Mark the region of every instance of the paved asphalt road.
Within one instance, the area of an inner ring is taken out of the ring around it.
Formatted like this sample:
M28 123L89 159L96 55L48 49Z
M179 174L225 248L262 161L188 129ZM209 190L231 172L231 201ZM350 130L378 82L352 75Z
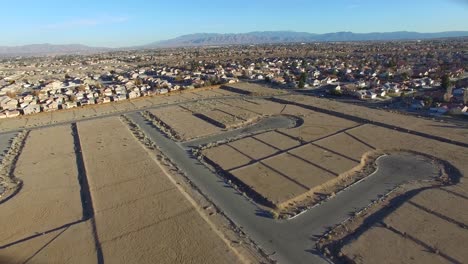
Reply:
M234 138L238 137L242 135L253 134L259 131L266 131L281 128L291 128L296 126L299 121L296 117L281 115L279 116L267 117L252 125L246 127L228 131L214 135L209 136L198 139L191 141L185 142L181 144L186 147L193 147L207 144L209 143L221 141L228 138Z
M274 220L264 216L264 212L253 202L244 197L237 191L225 183L223 179L211 171L207 167L191 156L188 148L167 138L149 122L138 113L134 112L126 115L142 128L144 133L156 143L164 154L170 158L190 179L193 183L235 223L240 227L261 247L274 259L282 263L328 263L327 259L323 258L315 249L315 243L318 237L331 227L345 220L353 213L365 207L380 196L399 185L407 181L429 179L437 176L437 168L428 160L422 157L406 153L396 154L379 158L377 162L378 170L361 182L339 193L333 198L317 206L294 218L287 220Z

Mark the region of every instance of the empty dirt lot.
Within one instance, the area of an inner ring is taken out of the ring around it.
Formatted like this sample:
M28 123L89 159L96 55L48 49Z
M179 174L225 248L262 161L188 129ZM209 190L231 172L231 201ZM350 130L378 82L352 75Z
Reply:
M78 124L83 154L95 211L96 227L104 258L111 263L154 263L155 259L159 263L192 263L213 262L234 263L238 262L236 257L199 214L192 204L185 198L143 147L139 144L125 125L117 118L110 118L97 121L85 122Z
M357 234L350 232L346 243L341 246L341 251L344 256L359 263L372 263L378 259L385 259L388 263L404 261L404 259L411 260L421 263L429 259L443 263L464 263L468 258L464 249L464 243L468 238L468 228L467 216L463 209L468 203L468 194L466 182L462 179L456 186L436 187L418 192L408 197L405 202L397 205L390 210L386 211L385 216L375 219L364 232ZM460 175L464 175L468 170L466 160L468 160L468 152L465 148L431 140L420 140L417 136L409 135L379 127L368 125L353 130L348 133L376 148L391 149L397 146L433 156L442 160L448 161L459 170ZM354 226L353 222L349 222L348 226ZM385 135L385 137L378 137L374 135ZM379 213L378 204L375 210ZM376 244L376 236L380 237Z
M179 139L184 141L198 137L214 134L220 131L221 129L195 116L189 111L184 109L179 106L170 106L162 108L156 109L148 111L152 114L172 130L175 134L174 136Z
M0 262L5 263L84 263L93 263L96 259L95 247L90 223L83 221L83 214L73 140L70 125L32 131L26 140L24 148L20 155L13 175L23 182L23 187L13 198L0 205L2 233L0 240Z
M23 184L19 192L0 206L2 233L0 240L0 263L101 263L105 261L111 263L240 263L240 259L222 238L221 232L203 218L193 202L173 183L164 171L118 117L79 123L76 130L73 125L58 126L31 131L14 169L14 176L21 180Z
M274 109L282 109L279 113L284 113L300 118L301 122L297 128L283 128L243 138L204 150L204 155L209 162L228 172L279 209L294 201L303 199L307 196L322 192L324 188L333 189L335 184L342 180L344 176L349 176L351 170L361 167L365 163L361 160L366 153L374 149L345 133L361 125L359 123L294 106L269 102L268 105L273 105L271 115L278 114Z

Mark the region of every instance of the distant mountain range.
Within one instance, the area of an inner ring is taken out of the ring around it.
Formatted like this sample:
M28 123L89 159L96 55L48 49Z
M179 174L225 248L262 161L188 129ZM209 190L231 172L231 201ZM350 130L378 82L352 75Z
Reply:
M400 40L431 39L439 38L462 37L468 36L468 31L456 31L433 33L423 33L403 31L398 32L378 33L364 33L342 32L319 34L289 31L267 31L263 32L256 32L233 34L224 34L204 33L185 35L172 39L150 43L144 47L170 47L193 46L224 45L247 44L287 43L306 42L324 42L359 41L377 41Z
M135 49L160 48L170 47L211 46L228 45L282 43L323 42L374 41L433 39L439 38L468 37L468 31L454 31L434 33L422 33L405 31L381 33L364 33L342 32L318 34L304 32L284 31L265 31L263 32L256 32L233 34L201 33L186 35L171 39L156 42L141 46L136 47L116 49L101 47L93 47L76 44L67 45L37 44L11 47L7 46L0 46L0 57L13 56L42 56L55 55L78 54L91 54L116 50Z
M56 55L79 54L91 54L109 51L113 50L109 48L97 47L92 47L84 45L76 44L65 45L43 44L31 44L33 45L15 46L0 46L0 57L11 56L43 56Z

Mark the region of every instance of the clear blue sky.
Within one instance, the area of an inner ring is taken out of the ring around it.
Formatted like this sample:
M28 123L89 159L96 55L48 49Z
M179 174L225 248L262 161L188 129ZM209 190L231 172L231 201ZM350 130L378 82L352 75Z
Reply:
M97 46L118 47L145 44L155 41L192 33L237 33L255 31L288 30L321 33L342 31L365 32L413 31L426 32L434 32L458 30L468 31L468 0L289 0L236 0L232 1L218 0L127 0L0 0L1 13L0 18L0 45L20 45L36 43L68 44L75 43Z

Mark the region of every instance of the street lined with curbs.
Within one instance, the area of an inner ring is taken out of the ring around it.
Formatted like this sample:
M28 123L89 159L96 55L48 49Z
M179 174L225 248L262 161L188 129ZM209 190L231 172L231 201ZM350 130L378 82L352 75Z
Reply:
M239 227L273 259L282 263L326 263L330 261L324 257L316 250L315 245L320 236L332 227L342 222L371 203L403 183L418 180L431 180L438 176L439 170L429 159L408 153L397 153L383 156L376 161L378 169L373 173L357 184L352 185L329 200L306 211L298 216L288 220L275 220L267 216L262 208L225 182L222 178L212 171L191 154L189 144L180 144L169 139L138 112L133 112L125 115L131 120L151 139L168 158L174 162L190 181L232 221Z

